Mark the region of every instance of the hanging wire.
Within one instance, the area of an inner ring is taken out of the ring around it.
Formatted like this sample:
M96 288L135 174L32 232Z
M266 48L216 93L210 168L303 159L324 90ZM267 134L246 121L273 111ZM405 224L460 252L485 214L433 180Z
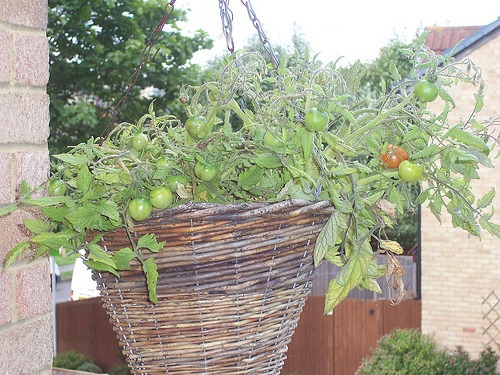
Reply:
M262 25L255 12L251 4L250 0L241 0L241 2L246 8L250 20L257 31L261 43L264 49L269 55L271 58L273 66L276 67L279 65L279 61L263 29ZM226 44L229 51L232 53L234 52L234 42L232 34L232 28L233 14L229 7L229 0L219 0L220 16L221 16L223 33L226 40Z
M174 11L174 5L177 0L171 0L165 5L161 19L153 30L146 43L146 45L141 54L139 64L130 77L127 82L124 94L114 109L112 118L110 123L101 135L101 141L110 132L115 125L116 120L118 116L123 110L126 104L127 99L133 86L135 85L143 67L147 62L151 62L155 57L159 50L158 48L153 54L152 52L155 44L159 38L167 21Z

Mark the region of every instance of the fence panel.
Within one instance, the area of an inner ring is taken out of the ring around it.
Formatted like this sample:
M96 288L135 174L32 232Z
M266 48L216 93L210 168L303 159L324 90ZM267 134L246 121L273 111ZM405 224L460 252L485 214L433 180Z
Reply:
M108 318L106 311L102 308L102 304L99 297L82 300L56 304L56 326L57 350L59 353L72 350L85 354L94 360L94 362L104 370L107 371L114 365L124 362L119 344Z
M289 346L288 355L282 375L353 375L361 363L363 358L369 356L379 338L397 328L411 328L420 329L421 323L421 302L416 300L404 300L397 306L392 306L390 301L386 300L372 301L368 300L348 299L344 301L337 307L332 315L322 315L324 297L312 296L308 300L305 306L296 331Z

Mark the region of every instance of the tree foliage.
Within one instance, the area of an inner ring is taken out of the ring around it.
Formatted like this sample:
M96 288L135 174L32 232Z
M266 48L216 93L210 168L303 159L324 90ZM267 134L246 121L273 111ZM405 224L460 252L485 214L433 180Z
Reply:
M140 64L142 52L152 32L161 18L166 3L158 0L49 0L49 27L47 32L50 45L50 79L48 89L51 100L51 114L49 147L52 152L64 152L66 147L88 139L92 135L99 136L110 122L113 109L125 93L128 79ZM161 33L153 49L155 58L144 65L136 84L131 89L123 111L117 119L135 121L154 98L157 112L179 114L179 105L177 99L180 86L186 82L199 82L204 78L200 66L189 63L195 51L211 48L212 41L205 32L200 30L192 35L183 35L177 22L186 20L187 12L176 9L170 17L167 25ZM143 95L146 88L148 95Z

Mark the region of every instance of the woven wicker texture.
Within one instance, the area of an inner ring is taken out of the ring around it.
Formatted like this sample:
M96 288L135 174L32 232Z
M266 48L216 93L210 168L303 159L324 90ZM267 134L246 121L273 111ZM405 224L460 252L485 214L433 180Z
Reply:
M138 264L130 271L122 272L119 280L109 274L95 275L109 316L133 374L226 374L279 374L285 360L287 348L310 290L313 273L313 249L316 238L334 208L327 202L312 203L300 201L287 201L274 204L238 204L232 205L188 204L156 213L148 221L135 224L135 236L154 232L158 240L168 242L163 250L153 255L158 266L158 304L148 302L145 278ZM103 243L110 252L130 245L126 231L115 231L104 238Z

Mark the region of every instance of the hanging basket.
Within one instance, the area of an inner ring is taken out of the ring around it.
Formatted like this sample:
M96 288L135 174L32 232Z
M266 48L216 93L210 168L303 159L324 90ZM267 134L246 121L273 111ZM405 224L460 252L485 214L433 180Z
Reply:
M95 275L104 304L133 374L225 374L279 374L285 360L287 348L310 290L313 276L313 250L316 238L334 209L329 202L313 203L293 200L272 204L237 204L231 205L187 204L156 213L149 220L136 224L134 236L153 232L159 241L166 241L165 249L154 255L159 275L157 289L158 301L155 305L149 301L145 279L140 265L136 264L131 271L122 272L119 279L104 273ZM130 246L127 232L118 230L108 234L103 240L106 249L111 252Z

